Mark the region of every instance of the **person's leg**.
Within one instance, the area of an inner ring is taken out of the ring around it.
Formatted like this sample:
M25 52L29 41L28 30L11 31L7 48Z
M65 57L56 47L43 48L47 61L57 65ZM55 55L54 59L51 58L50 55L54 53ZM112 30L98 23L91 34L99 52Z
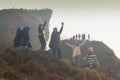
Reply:
M79 58L80 57L76 56L74 58L74 63L78 64L79 60L78 62Z
M56 48L52 48L53 56L55 56Z
M43 45L41 43L41 47L40 50L43 50Z
M43 45L42 49L45 50L46 46L47 45Z
M82 68L89 67L89 65L90 64L86 63L82 65Z
M31 43L29 41L27 45L29 48L32 48Z
M91 68L91 69L96 67L96 64L94 62L92 65L91 63L89 67Z
M39 36L39 39L41 46L40 50L43 50L44 47L43 46L44 44L42 36Z
M43 45L43 50L47 49L46 48L46 44L45 39Z
M41 44L41 46L40 50L45 50L45 48L43 44Z
M61 51L59 47L57 48L58 54L58 58L61 59Z
M78 54L76 57L76 65L79 66L79 64L80 56Z
M72 57L73 61L72 59L73 63L75 63L75 57Z
M76 66L75 57L72 57L72 64L75 68Z

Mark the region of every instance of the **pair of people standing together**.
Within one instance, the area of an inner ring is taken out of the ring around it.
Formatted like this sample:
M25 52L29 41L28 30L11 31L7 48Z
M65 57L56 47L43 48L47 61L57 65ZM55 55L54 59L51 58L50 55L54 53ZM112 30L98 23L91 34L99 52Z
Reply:
M87 62L80 67L84 68L87 67L94 68L98 66L99 66L99 62L98 61L95 53L93 47L90 46L88 49L88 51L87 56L83 58L84 60L87 59ZM70 46L73 50L73 56L72 54L73 62L77 67L79 64L81 53L81 48L86 42L86 40L85 40L80 44L73 45L69 43L66 43L66 45Z
M51 37L50 44L49 42L49 47L52 49L53 53L54 57L57 50L58 54L58 58L61 59L61 52L59 44L60 40L60 35L63 29L64 24L65 23L61 22L61 28L59 32L56 26L55 28L54 26L53 31ZM40 44L41 42L41 50L45 50L46 44L45 34L46 36L45 32L45 28L46 22L45 20L44 24L40 24L38 29Z
M24 28L23 29L19 28L17 30L13 43L14 43L14 47L25 46L31 48L32 48L32 46L29 40L29 30L30 30L29 26L24 26Z

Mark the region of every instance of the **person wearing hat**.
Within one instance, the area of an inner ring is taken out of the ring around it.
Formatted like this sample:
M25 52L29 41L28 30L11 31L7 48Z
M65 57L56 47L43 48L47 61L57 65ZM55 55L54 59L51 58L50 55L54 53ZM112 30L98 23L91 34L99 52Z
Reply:
M86 58L88 60L87 63L82 65L83 68L86 67L94 68L100 65L99 64L99 63L96 55L94 51L93 47L89 47L88 50L88 52L87 57L84 57L84 61Z
M58 31L57 27L54 27L53 30L51 37L51 39L49 45L49 46L52 50L54 57L57 50L58 54L58 58L61 59L61 52L59 44L60 40L60 35L63 29L64 24L65 23L61 22L61 29Z

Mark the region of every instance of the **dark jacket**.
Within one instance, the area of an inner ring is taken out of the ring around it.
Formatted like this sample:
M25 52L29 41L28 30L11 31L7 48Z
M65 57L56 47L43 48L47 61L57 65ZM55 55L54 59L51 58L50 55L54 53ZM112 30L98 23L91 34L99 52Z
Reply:
M22 33L22 41L21 41L23 46L26 46L29 42L29 29L31 29L27 26L25 26Z
M23 31L19 28L18 27L15 38L14 39L14 47L17 47L21 45L22 32Z
M60 39L60 35L63 29L63 28L62 26L59 32L54 32L53 30L51 37L50 43L49 46L50 48L54 48L58 46L59 46Z

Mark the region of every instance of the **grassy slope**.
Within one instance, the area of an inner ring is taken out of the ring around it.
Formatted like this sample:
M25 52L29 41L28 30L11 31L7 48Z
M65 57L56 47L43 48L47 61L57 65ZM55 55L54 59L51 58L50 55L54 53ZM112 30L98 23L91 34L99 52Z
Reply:
M16 48L10 48L5 50L3 54L0 54L0 80L89 80L109 80L109 76L106 74L96 71L97 70L87 68L83 69L77 68L72 66L70 62L65 59L62 60L64 61L59 61L54 57L53 56L51 52L47 51L46 52L42 51L32 51L31 53L31 49L30 49L23 47L20 47ZM118 80L116 79L110 78L113 80Z
M100 63L100 67L99 67L98 71L104 72L108 72L109 67L111 70L111 74L115 76L116 76L116 75L120 70L119 65L120 67L120 61L115 55L112 49L111 49L106 45L102 42L98 41L87 41L83 46L81 49L82 55L81 56L81 62L79 63L84 63L84 61L82 59L85 55L86 57L87 49L88 47L93 46L95 52L97 56ZM71 43L72 44L81 43L81 41L71 40L73 39L69 40L63 40L61 43L62 54L64 57L65 58L70 59L68 60L73 60L71 59L72 53L72 49L66 45L64 44L67 42Z

